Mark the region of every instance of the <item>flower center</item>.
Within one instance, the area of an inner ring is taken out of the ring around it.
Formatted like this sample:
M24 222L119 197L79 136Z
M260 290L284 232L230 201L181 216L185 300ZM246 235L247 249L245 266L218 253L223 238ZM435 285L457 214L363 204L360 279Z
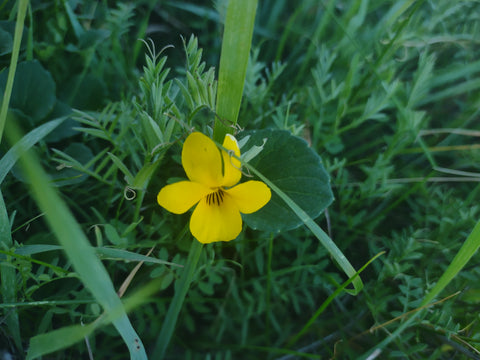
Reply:
M223 201L224 197L224 192L223 190L219 188L218 190L214 192L207 195L206 199L207 205L215 205L219 206Z

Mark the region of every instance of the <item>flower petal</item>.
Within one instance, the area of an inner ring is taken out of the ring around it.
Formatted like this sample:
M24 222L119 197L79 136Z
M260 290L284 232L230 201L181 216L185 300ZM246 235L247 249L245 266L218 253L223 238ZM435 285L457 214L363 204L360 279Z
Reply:
M184 213L197 203L202 198L212 191L207 187L199 183L188 181L180 181L180 182L164 186L157 196L157 200L158 204L174 214L180 214Z
M191 217L190 224L190 230L193 236L201 243L208 243L220 241L229 241L235 239L240 233L242 229L242 219L239 211L232 199L225 197L220 205L214 204L207 204L206 198L202 199L195 209Z
M257 211L265 205L267 204L271 197L271 192L269 188L264 182L251 180L244 183L238 185L232 188L225 191L232 199L236 204L240 212L247 214Z
M184 143L182 151L182 165L189 179L193 182L199 183L212 188L221 186L223 177L222 174L222 162L220 152L218 148L210 138L203 134L198 132L194 132L188 136Z
M240 158L240 150L236 139L231 134L227 134L224 140L223 145L229 152L222 150L223 163L224 167L224 177L222 185L228 187L232 186L236 184L240 181L242 174L240 170L241 166L241 162L237 159L232 156L232 152L236 157Z

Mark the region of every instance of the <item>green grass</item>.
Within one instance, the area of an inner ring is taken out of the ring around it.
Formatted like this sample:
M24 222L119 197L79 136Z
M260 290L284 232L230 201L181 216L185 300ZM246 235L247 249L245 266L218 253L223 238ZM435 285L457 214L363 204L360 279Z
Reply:
M12 0L0 5L0 130L5 126L0 147L0 350L19 358L55 350L42 358L124 359L144 346L148 359L162 351L167 359L368 359L480 359L480 325L477 311L480 298L479 244L480 150L478 146L480 105L479 4L471 1L313 1L259 0L236 131L261 129L284 130L303 138L319 154L330 177L335 200L318 219L303 218L308 226L280 232L246 229L235 241L194 247L188 228L189 215L173 215L157 206L156 195L166 183L185 176L180 163L181 144L192 128L210 135L229 120L235 122L241 89L223 80L221 60L236 59L235 83L241 82L249 34L236 28L245 52L222 49L223 24L226 17L226 1L178 2L103 2L83 0L76 2L31 2L22 21ZM348 277L359 271L363 287L356 297L344 290L353 288L343 270L348 262ZM337 261L317 238L333 242L347 262ZM18 62L15 85L9 79L11 61ZM13 122L27 135L21 140L15 139ZM302 203L288 203L300 214ZM24 23L23 40L17 34ZM35 156L22 153L33 148ZM171 334L170 342L159 334ZM121 300L114 294L122 288Z

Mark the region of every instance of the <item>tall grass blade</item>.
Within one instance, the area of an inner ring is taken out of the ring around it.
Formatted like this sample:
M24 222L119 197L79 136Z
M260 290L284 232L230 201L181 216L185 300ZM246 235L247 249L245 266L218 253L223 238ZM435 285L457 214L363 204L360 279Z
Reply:
M456 255L446 270L442 275L436 284L423 300L420 306L424 306L433 301L450 282L463 268L480 247L480 220L474 228Z
M163 359L172 336L177 322L178 317L194 275L203 246L199 241L193 240L189 253L185 267L179 280L175 285L175 293L171 302L160 333L157 339L153 354L152 359Z
M115 309L121 314L112 322L124 340L129 350L132 359L147 359L143 345L131 324L106 270L93 249L78 223L74 218L70 211L57 192L50 184L48 177L34 154L29 151L25 151L20 156L20 163L25 176L29 182L32 194L41 210L45 213L47 222L63 248L77 273L85 286L92 294L108 315ZM8 135L12 143L19 141L20 137L16 128L13 124ZM36 352L35 342L30 346L29 354Z
M16 70L17 64L20 48L24 24L28 2L28 0L20 0L18 3L18 10L13 43L12 54L8 76L6 86L4 93L0 110L0 144L1 142L7 117L8 108L10 100L14 82L14 78Z
M221 51L218 85L216 104L216 117L213 137L216 142L223 142L226 133L233 133L237 120L241 103L253 32L257 4L257 0L230 0L228 5Z

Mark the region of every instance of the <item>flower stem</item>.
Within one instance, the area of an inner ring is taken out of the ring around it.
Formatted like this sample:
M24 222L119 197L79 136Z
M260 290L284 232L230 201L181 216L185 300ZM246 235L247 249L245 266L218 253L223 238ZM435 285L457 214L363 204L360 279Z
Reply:
M200 257L203 244L195 240L194 240L190 248L189 253L185 267L178 282L175 287L175 293L171 302L161 330L156 342L153 354L152 359L163 359L175 328L179 314L184 302L187 293L189 289Z

